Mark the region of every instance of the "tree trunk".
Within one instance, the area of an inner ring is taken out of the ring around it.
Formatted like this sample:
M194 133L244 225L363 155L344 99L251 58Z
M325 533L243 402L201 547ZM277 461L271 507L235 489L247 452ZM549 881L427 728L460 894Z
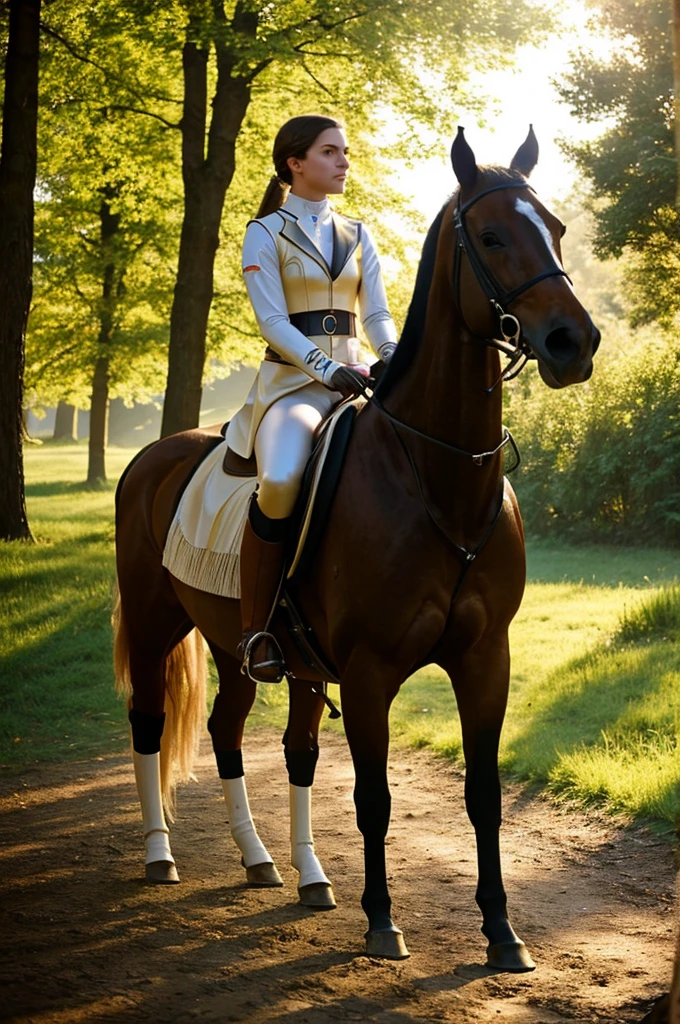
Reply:
M73 441L77 440L77 415L78 411L76 407L63 401L59 401L55 415L55 422L53 434L53 440L58 441Z
M674 127L676 170L676 205L680 210L680 0L672 0L672 26L674 73Z
M90 409L90 428L88 450L88 468L87 483L93 485L106 481L105 454L108 437L109 392L109 360L108 355L103 355L98 358L94 371Z
M104 190L105 197L100 204L100 234L104 264L102 286L102 300L99 319L98 356L94 369L90 411L90 428L88 450L88 467L87 484L96 484L106 481L105 454L108 436L110 344L113 336L115 311L122 285L122 273L116 263L112 243L120 227L120 214L111 212L109 201L115 197L116 189L110 186Z
M40 0L10 0L0 163L0 365L0 482L0 540L31 539L26 513L23 462L23 422L22 417L25 334L32 291L33 226L34 222L33 192L36 174L36 163Z
M161 430L161 436L196 427L199 420L208 318L213 295L213 272L225 195L234 175L236 142L250 99L250 85L247 80L233 75L235 55L216 40L218 74L206 151L207 89L208 50L192 41L197 25L190 23L188 40L183 49L184 91L182 127L182 164L184 188L184 216L181 234L177 277L171 317L168 374ZM234 23L239 18L238 29L254 38L258 18L243 14L238 3Z

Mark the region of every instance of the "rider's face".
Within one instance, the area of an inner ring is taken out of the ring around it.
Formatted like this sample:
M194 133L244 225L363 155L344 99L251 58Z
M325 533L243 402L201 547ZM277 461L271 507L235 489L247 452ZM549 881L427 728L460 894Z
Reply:
M304 159L289 158L288 163L293 173L292 189L294 193L310 200L320 200L329 194L340 194L344 192L346 177L349 165L347 141L341 129L330 128L323 131L315 140L309 148Z

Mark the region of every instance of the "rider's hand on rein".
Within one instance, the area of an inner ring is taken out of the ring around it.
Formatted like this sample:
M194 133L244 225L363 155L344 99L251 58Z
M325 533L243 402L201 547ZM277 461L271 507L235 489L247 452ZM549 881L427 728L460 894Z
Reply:
M328 385L329 389L340 393L344 399L351 398L364 394L369 380L359 372L347 366L340 366L332 375Z
M370 365L370 371L369 380L372 388L378 383L387 368L387 363L382 360L378 360Z

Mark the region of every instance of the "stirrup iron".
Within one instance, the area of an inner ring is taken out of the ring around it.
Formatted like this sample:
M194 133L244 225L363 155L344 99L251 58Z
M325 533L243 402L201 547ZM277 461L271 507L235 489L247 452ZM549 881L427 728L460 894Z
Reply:
M283 653L276 637L271 633L265 630L260 630L251 636L243 649L243 660L241 668L241 673L246 676L255 683L268 682L257 678L250 672L250 660L254 645L261 639L265 638L274 644L280 657L275 661L268 661L261 664L262 669L274 666L279 666L279 678L274 682L278 683L282 681L285 675L285 663Z

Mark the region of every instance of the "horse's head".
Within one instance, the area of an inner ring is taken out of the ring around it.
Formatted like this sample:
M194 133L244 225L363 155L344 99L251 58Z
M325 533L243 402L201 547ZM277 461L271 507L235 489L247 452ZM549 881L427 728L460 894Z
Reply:
M507 349L535 355L542 378L551 387L558 388L587 380L592 372L592 358L600 342L600 333L576 296L562 264L560 240L566 229L540 202L527 180L538 159L538 145L532 128L508 168L479 167L460 127L450 155L460 187L451 204L456 226L455 286L463 320L472 333L485 339L500 339Z

